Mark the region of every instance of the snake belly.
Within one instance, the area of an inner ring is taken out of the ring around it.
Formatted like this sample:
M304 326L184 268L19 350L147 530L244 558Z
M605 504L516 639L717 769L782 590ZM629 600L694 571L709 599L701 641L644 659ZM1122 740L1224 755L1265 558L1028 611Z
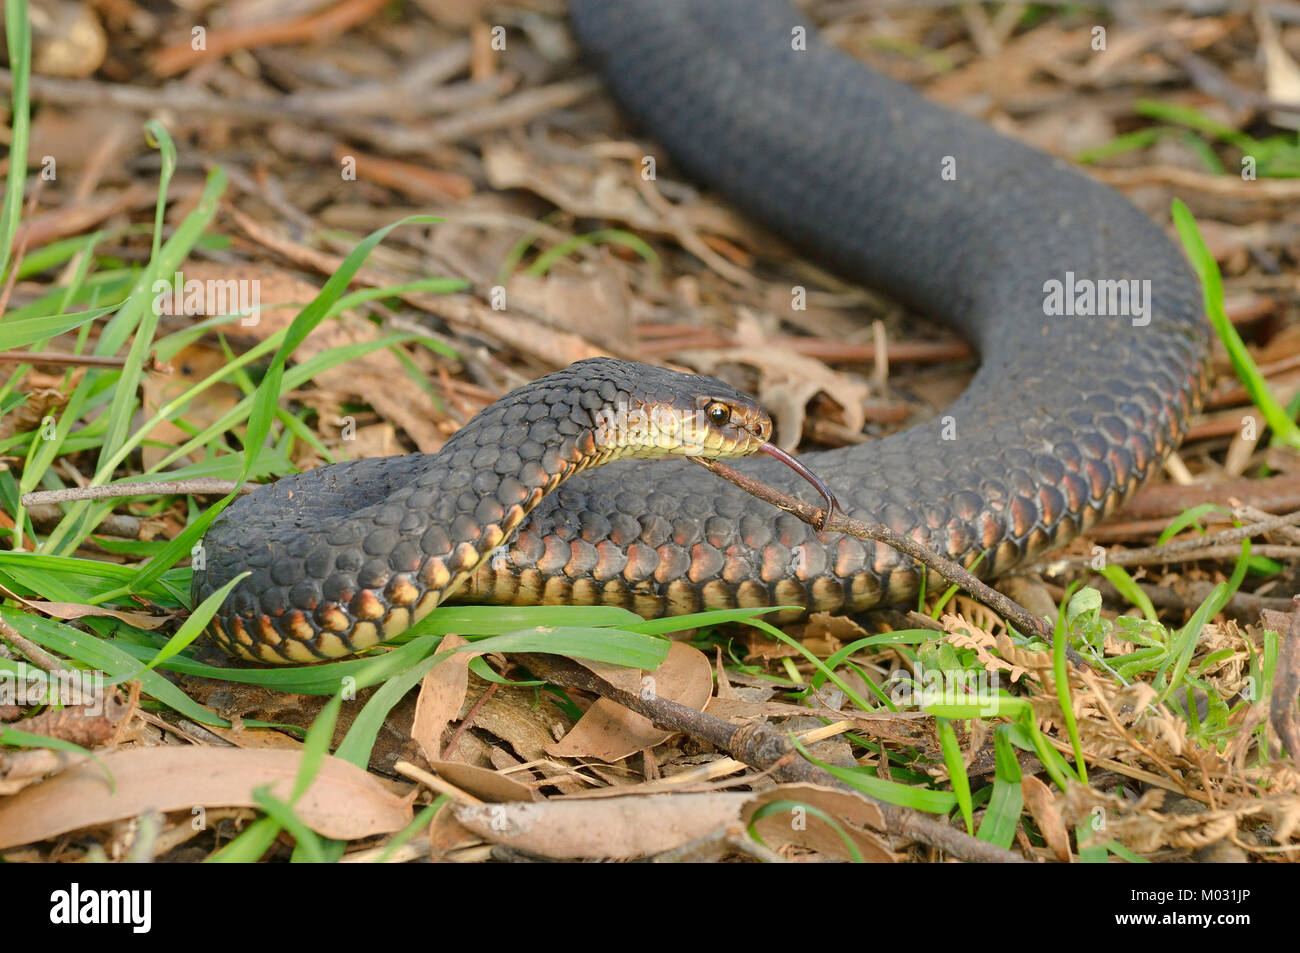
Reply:
M801 12L778 0L571 0L574 32L626 114L688 173L818 261L954 327L977 347L982 363L967 391L940 416L880 441L802 456L852 517L888 525L989 577L1070 539L1116 509L1178 444L1207 384L1208 340L1197 279L1165 232L1117 193L1052 158L1001 136L969 117L943 109L823 43ZM718 607L796 605L819 611L853 611L912 598L921 586L920 567L883 545L816 531L685 461L623 461L578 474L541 499L513 529L426 493L429 457L420 454L335 465L287 478L235 503L205 537L206 569L194 573L196 602L244 569L252 570L217 618L223 644L240 654L277 661L321 657L340 633L317 622L334 610L389 637L404 627L426 590L404 605L393 601L399 540L391 528L405 520L444 532L452 550L494 526L504 543L492 558L454 573L437 598L501 604L613 604L652 617ZM1047 289L1081 280L1097 288L1134 290L1125 313L1054 313ZM807 484L774 460L746 459L736 467L784 492L812 500ZM321 567L349 567L355 585L332 603ZM250 644L231 639L237 621Z

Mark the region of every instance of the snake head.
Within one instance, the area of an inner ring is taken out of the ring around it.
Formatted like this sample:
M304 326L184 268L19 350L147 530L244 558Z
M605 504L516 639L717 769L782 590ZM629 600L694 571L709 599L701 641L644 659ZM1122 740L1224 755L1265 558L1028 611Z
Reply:
M598 357L572 366L581 369L587 380L599 375L622 378L616 407L608 402L594 413L594 441L604 461L619 457L659 458L680 455L706 464L710 461L763 453L780 460L816 488L825 502L822 527L839 504L825 483L803 464L770 442L773 428L771 417L753 398L715 378Z
M747 456L757 452L771 438L772 422L768 414L751 399L738 392L728 394L712 387L708 392L689 394L657 394L633 402L629 413L620 411L598 424L597 439L603 446L618 446L625 455L646 458L681 456L719 459Z
M593 413L596 445L613 457L661 458L675 456L710 458L732 458L755 454L770 439L773 427L771 418L753 398L714 378L612 359L594 359L573 365L594 381L599 375L616 381L617 387Z
M693 411L683 415L681 432L682 453L689 456L706 456L714 459L747 456L759 451L771 438L773 424L770 415L752 399L738 392L720 393L716 387L712 392L696 396Z
M698 462L763 453L780 461L802 477L819 492L825 504L818 528L823 530L839 503L824 481L799 461L770 441L773 425L770 415L750 397L710 378L695 376L694 381L714 386L703 388L695 398L693 412L670 411L671 404L662 406L660 436L669 437L662 446L670 452L694 458Z

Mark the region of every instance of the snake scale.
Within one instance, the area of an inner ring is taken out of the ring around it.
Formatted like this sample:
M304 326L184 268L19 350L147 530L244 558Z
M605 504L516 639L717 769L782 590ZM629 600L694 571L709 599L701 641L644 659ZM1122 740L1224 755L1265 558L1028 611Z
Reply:
M1208 339L1197 280L1164 231L1112 190L966 116L939 107L822 42L799 11L777 0L578 0L570 4L573 30L626 114L694 178L825 265L954 326L978 349L982 363L967 391L942 416L882 440L800 457L831 487L845 513L904 532L989 577L1068 540L1115 510L1178 444L1206 386ZM195 573L193 596L200 600L245 569L252 572L228 597L210 630L234 654L275 663L345 655L396 634L446 598L502 604L614 604L650 617L728 606L799 605L815 610L850 611L914 597L921 580L917 565L882 545L822 532L756 501L686 460L616 460L588 439L593 416L644 398L651 385L680 403L718 398L742 410L750 405L724 384L641 369L632 364L580 363L516 391L472 420L439 452L329 465L261 488L229 507L204 538L206 568ZM1051 282L1118 282L1146 292L1141 314L1057 314L1045 305ZM773 459L739 460L744 472L790 494L809 495L801 478Z

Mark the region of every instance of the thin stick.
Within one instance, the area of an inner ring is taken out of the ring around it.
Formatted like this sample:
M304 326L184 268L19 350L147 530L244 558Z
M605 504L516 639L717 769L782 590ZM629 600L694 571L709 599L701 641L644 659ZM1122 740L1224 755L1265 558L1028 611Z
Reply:
M936 553L907 536L898 533L883 524L867 524L837 512L826 514L823 510L789 496L744 475L719 461L700 458L690 458L756 497L818 528L825 519L824 531L845 533L856 537L881 542L921 563L952 583L959 586L1016 625L1021 632L1035 636L1051 645L1053 630L1046 620L1034 614L980 580L959 564ZM1081 656L1067 647L1067 655L1078 665L1087 667Z
M717 717L648 692L626 692L570 659L560 656L523 653L516 656L529 670L557 685L595 694L615 702L647 718L663 729L684 732L728 752L732 757L779 780L794 783L812 783L855 792L880 808L888 832L941 849L955 858L976 862L1023 863L1025 858L909 809L875 801L802 758L783 733L762 722L734 725Z
M438 793L445 794L455 800L473 806L482 806L484 802L473 795L451 784L444 779L428 772L409 762L403 760L395 763L393 770L410 779L427 786Z
M1242 548L1238 545L1228 544L1216 546L1205 546L1184 550L1172 550L1167 547L1150 547L1138 550L1107 552L1105 559L1107 565L1123 566L1185 562L1209 559L1231 559L1239 556ZM1251 554L1282 560L1300 560L1300 547L1275 544L1256 544L1251 547ZM1068 565L1081 566L1091 562L1092 557L1065 557L1061 560Z
M1238 554L1240 548L1229 545L1261 534L1283 530L1300 522L1300 510L1277 516L1266 514L1257 522L1227 529L1208 536L1171 541L1163 545L1126 550L1107 551L1105 559L1108 565L1128 565L1154 562L1159 563L1200 559L1230 557ZM1064 557L1067 563L1077 565L1090 563L1094 557L1090 556ZM1235 517L1255 518L1249 514L1259 512L1247 507L1238 507L1232 512ZM1266 547L1262 549L1277 549L1282 558L1295 554L1293 547ZM1253 547L1251 553L1262 554L1261 547Z
M1264 525L1276 518L1274 515L1249 505L1238 503L1233 510L1234 515ZM1300 531L1293 524L1300 521L1300 510L1285 517L1286 525L1278 525L1275 530L1281 535L1295 542L1300 542Z
M195 51L189 39L161 50L154 59L154 72L159 76L166 77L191 68L206 60L223 57L238 51L281 45L319 43L351 30L379 12L386 0L343 0L317 13L249 25L211 31L203 48Z
M54 677L67 671L61 661L18 633L8 622L0 618L0 637L7 641L16 649L38 666Z
M1300 691L1300 596L1297 596L1288 631L1281 637L1273 688L1273 697L1270 706L1270 720L1285 749L1295 763L1300 765L1300 719L1296 715L1297 695Z
M111 499L161 495L226 495L238 487L243 492L251 492L258 484L247 484L239 485L233 482L211 478L196 478L187 480L143 482L69 488L60 490L31 492L21 496L21 502L26 508L35 505L97 499Z

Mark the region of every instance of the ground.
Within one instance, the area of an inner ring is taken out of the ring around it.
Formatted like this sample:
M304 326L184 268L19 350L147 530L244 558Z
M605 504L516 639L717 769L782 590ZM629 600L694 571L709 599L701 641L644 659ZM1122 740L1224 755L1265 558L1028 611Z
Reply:
M1175 236L1170 202L1184 201L1204 246L1184 234L1218 321L1212 387L1177 456L1118 515L998 587L1020 606L1057 621L1050 643L1026 638L970 595L933 590L913 606L771 628L759 616L695 618L683 632L612 609L446 609L428 632L371 658L282 671L236 665L197 636L206 615L188 613L190 558L213 505L233 488L335 460L436 449L472 414L518 384L600 353L688 368L725 378L773 411L781 445L806 450L871 440L937 414L966 386L975 361L960 339L811 264L684 179L652 142L637 138L577 56L558 3L215 2L196 15L175 4L34 3L31 56L22 53L20 4L8 5L10 117L0 335L0 519L9 543L0 562L0 844L4 860L396 859L620 858L938 860L1295 860L1300 826L1297 582L1299 528L1300 260L1300 18L1289 5L1197 15L1177 2L1141 14L1071 6L813 2L809 14L836 43L876 68L1114 185ZM57 705L18 690L35 669L65 678ZM97 498L92 488L138 479L179 483ZM807 289L803 310L790 309L791 285ZM379 242L362 239L409 216Z

